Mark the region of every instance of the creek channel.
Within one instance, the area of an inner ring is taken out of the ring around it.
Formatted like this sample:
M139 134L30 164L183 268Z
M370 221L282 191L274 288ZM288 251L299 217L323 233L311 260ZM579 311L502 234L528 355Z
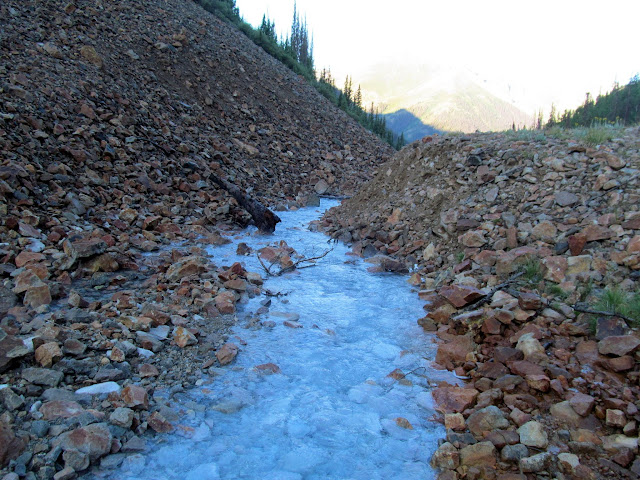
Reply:
M369 264L348 254L348 247L339 244L315 266L267 279L265 289L288 294L272 297L269 312L260 319L276 322L272 328L244 328L241 320L229 339L241 347L233 364L216 370L219 375L186 395L187 415L180 420L182 434L162 435L147 453L128 457L117 472L109 472L108 479L170 479L193 480L235 479L291 480L300 479L432 479L437 475L428 463L445 429L431 418L434 412L430 388L438 380L456 381L449 373L432 369L429 365L435 354L435 344L415 321L424 314L423 303L401 274L367 272ZM278 213L282 220L274 235L260 235L251 229L234 236L231 244L207 250L218 266L241 262L248 271L264 272L255 256L236 255L237 243L244 242L256 250L283 239L305 257L315 257L329 248L325 234L309 231L308 223L339 202L323 198L320 207ZM239 319L254 317L265 296L250 299L240 307ZM278 366L281 372L268 375L254 367L270 362ZM395 369L417 372L399 381L387 375ZM288 328L283 321L299 315L300 328Z

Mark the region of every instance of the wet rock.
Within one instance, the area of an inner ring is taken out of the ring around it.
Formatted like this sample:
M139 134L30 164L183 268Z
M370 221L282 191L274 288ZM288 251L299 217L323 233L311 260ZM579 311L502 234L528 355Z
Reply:
M238 353L239 349L237 345L229 342L224 344L216 353L216 357L222 366L226 365L230 363L234 360Z
M163 415L158 412L154 412L148 417L147 422L151 429L158 433L171 433L174 429L173 425L168 421L167 421Z

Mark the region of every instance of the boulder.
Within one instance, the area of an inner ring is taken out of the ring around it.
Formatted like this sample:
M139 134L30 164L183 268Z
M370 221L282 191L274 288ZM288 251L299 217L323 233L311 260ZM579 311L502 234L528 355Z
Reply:
M505 429L509 426L509 422L505 417L502 411L498 407L491 405L475 412L468 417L467 421L467 425L470 431L477 436L481 436L485 432L491 432L500 429Z

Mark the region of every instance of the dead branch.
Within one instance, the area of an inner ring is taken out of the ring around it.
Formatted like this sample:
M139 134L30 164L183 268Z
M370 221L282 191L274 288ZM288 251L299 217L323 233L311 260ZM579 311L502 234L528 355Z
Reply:
M574 304L571 308L577 312L598 315L616 317L620 318L625 321L628 327L633 328L637 321L632 318L619 313L607 311L601 311L588 308L583 306L579 304Z
M268 276L280 276L285 273L299 269L315 266L316 261L323 258L334 249L330 248L320 255L313 257L304 257L288 266L282 267L277 271L272 271L272 267L279 261L279 256L273 261L268 268L258 254L255 255Z
M512 276L506 281L494 287L486 294L463 308L462 311L467 311L474 310L483 305L489 302L493 295L498 291L503 289L509 285L513 283L520 277L525 273L523 272L518 272Z

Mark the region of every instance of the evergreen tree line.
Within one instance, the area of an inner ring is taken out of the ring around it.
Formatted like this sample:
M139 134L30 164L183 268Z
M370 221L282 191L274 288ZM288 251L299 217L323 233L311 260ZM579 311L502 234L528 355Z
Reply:
M306 19L301 20L295 1L293 20L290 34L284 38L278 39L275 23L263 15L261 26L255 29L241 18L234 0L194 0L206 10L214 14L225 21L234 25L256 44L265 50L269 54L280 61L297 74L302 76L324 96L348 114L366 128L374 133L398 150L405 144L403 134L399 137L386 128L386 122L383 116L371 106L368 112L362 107L362 96L360 87L353 93L352 80L348 76L343 91L336 87L330 71L323 69L318 79L316 75L313 56L313 40L309 35Z
M544 127L549 128L557 125L567 128L582 126L589 127L595 124L619 124L628 125L640 122L640 75L635 75L628 84L621 87L618 83L614 84L613 89L608 93L599 96L594 100L590 93L587 93L583 104L574 110L565 110L561 115L557 112L556 107L552 104L549 117ZM542 128L543 124L542 112L538 114L536 128Z

